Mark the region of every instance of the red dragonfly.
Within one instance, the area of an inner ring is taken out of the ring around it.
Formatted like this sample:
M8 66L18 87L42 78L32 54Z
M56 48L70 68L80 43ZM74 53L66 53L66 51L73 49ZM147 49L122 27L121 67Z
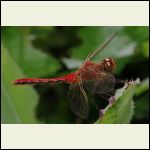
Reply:
M113 72L115 68L115 62L113 58L108 58L104 59L100 62L96 63L90 60L94 57L110 43L116 34L116 32L114 32L105 42L90 55L85 60L78 69L78 70L74 72L62 77L42 79L40 78L24 78L16 80L13 84L17 85L32 84L38 84L45 83L49 84L59 82L67 83L71 85L69 87L68 100L69 102L72 110L76 115L85 120L88 116L89 112L88 99L86 94L85 89L93 93L100 94L104 94L109 92L114 89L115 79L113 75Z

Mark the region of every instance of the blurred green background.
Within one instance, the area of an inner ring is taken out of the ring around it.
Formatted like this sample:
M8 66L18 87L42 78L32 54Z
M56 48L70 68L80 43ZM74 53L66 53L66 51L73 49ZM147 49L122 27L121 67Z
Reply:
M46 26L44 27L2 27L1 36L1 58L2 56L1 65L1 109L1 123L42 123L47 124L56 123L94 123L98 118L98 110L90 102L90 114L87 120L80 120L71 110L67 98L68 85L63 84L36 86L14 86L10 83L19 78L28 77L33 77L48 78L62 76L74 71L82 63L89 53L93 51L104 42L107 37L111 35L113 31L117 31L118 33L114 40L100 53L96 56L95 61L99 61L104 58L112 57L116 60L117 66L115 74L115 78L124 80L140 78L141 83L137 88L134 97L135 107L134 115L131 123L149 123L149 75L148 71L149 53L149 28L141 26L129 27L97 27L92 26L80 27ZM99 95L94 95L87 92L89 99L94 99L100 109L104 108L108 104L107 100L102 99Z

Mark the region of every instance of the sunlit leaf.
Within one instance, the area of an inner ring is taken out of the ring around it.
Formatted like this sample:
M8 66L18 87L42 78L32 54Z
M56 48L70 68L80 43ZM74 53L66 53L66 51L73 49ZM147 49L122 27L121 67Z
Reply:
M19 87L12 85L12 82L16 79L20 77L24 77L24 76L21 70L12 58L8 53L7 50L2 47L2 61L1 88L1 113L1 122L4 123L37 123L37 121L35 115L35 108L37 104L38 96L36 92L32 87L28 86Z
M133 97L137 84L139 84L139 80L137 80L134 82L126 83L124 87L116 91L116 93L114 97L114 103L109 103L109 105L101 112L102 114L102 116L98 119L96 123L101 124L125 124L130 123L131 120L133 116L134 110L134 106Z
M141 94L149 89L149 78L144 79L141 83L140 86L138 86L135 92L136 96L137 96Z
M26 76L33 77L43 76L49 74L51 74L55 72L59 69L59 64L57 60L56 60L51 56L33 47L31 42L30 39L30 35L28 29L24 27L4 27L2 30L2 40L4 45L8 50L8 51L12 57L13 57L17 64L22 70Z

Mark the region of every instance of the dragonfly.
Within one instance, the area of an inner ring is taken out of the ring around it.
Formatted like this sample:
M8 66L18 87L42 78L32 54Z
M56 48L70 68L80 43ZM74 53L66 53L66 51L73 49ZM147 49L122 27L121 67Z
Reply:
M114 59L110 57L104 59L99 62L95 62L91 60L109 44L116 35L117 32L113 32L104 42L101 46L96 49L93 53L89 54L83 63L78 67L77 71L73 72L61 77L51 78L24 78L18 79L13 82L14 85L19 85L42 84L40 83L49 84L54 84L58 82L65 83L69 84L68 97L68 101L70 105L72 111L79 117L86 120L89 114L89 105L88 98L86 92L86 90L94 94L104 94L109 92L113 90L114 88L115 82L115 78L113 74L116 67L116 64Z

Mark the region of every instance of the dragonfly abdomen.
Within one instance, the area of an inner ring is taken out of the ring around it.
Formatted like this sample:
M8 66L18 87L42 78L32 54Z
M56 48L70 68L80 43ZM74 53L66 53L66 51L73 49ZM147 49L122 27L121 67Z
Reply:
M24 78L16 80L13 84L15 85L19 85L30 84L37 84L42 83L46 83L50 82L46 79L30 78ZM51 80L51 82L52 82L52 81Z
M23 79L19 79L12 83L15 85L23 85L28 84L26 85L35 84L44 84L45 82L45 84L49 83L52 84L53 83L65 81L65 79L61 78L55 78L47 79L33 78L21 78Z

